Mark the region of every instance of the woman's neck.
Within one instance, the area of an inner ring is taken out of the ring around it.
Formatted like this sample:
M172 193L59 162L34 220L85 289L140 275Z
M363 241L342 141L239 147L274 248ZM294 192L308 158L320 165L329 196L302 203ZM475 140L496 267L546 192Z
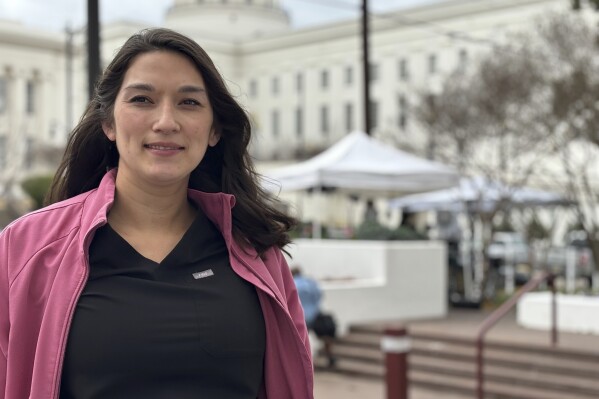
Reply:
M152 231L157 232L161 231L166 232L170 231L176 233L187 229L194 217L196 211L187 198L187 185L180 185L176 187L154 187L151 191L134 184L120 182L117 174L115 200L108 216L110 224L120 230Z

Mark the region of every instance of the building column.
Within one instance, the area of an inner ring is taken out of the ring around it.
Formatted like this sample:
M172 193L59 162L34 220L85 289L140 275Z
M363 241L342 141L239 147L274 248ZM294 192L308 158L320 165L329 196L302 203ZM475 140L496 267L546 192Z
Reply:
M26 77L22 72L13 70L8 76L8 105L7 112L8 110L7 166L6 170L8 175L4 175L9 179L19 176L21 172L23 161L25 142L25 122L26 100Z

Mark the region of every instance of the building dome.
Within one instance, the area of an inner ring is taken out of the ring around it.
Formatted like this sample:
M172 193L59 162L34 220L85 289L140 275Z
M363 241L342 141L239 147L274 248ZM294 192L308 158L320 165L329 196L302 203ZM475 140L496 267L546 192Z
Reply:
M186 32L191 32L215 39L232 40L238 40L274 34L289 29L290 23L287 13L280 7L279 0L175 0L173 5L167 12L164 25L169 28Z

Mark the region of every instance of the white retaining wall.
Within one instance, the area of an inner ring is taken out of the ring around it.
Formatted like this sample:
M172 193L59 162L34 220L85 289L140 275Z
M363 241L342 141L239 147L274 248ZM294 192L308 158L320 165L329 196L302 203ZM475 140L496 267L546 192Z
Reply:
M323 309L333 313L338 323L341 334L353 323L384 321L399 321L411 319L442 317L447 314L447 256L445 243L438 241L393 241L323 240L297 239L289 249L293 258L289 260L290 265L300 265L304 273L318 280L324 292Z
M557 294L556 302L557 304L557 327L558 331L577 333L585 333L599 335L599 297L595 296L571 295ZM551 292L526 293L517 304L517 320L518 324L524 327L543 330L549 330L551 326Z

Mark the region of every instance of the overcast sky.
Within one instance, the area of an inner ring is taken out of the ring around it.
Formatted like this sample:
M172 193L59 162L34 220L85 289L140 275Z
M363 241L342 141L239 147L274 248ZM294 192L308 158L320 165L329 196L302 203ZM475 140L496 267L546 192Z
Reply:
M85 24L87 0L0 0L0 19L7 19L20 21L28 25L51 30L63 30L68 23L75 28ZM303 27L325 23L330 21L348 19L357 17L361 2L360 0L282 0L282 4L289 11L294 27ZM121 19L125 19L143 22L151 26L160 25L167 8L172 4L173 0L100 0L100 10L102 23ZM438 2L444 0L369 0L369 7L372 12L379 12L399 9L424 4ZM351 10L353 5L356 11Z

